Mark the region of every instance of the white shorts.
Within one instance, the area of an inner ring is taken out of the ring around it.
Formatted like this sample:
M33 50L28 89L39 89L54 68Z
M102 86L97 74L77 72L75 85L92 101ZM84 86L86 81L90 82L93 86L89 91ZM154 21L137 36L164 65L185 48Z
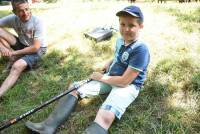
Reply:
M120 87L113 86L100 82L96 81L92 81L84 85L77 90L81 98L90 97L103 94L109 94L105 101L104 102L101 107L101 109L107 110L113 112L119 120L126 110L127 107L135 100L139 93L140 89L134 85L132 84L124 88Z

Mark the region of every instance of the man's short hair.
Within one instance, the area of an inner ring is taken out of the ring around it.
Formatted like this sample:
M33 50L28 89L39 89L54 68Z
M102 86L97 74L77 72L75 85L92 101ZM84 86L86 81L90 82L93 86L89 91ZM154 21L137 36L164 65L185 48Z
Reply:
M28 1L26 0L11 0L11 2L14 12L16 9L15 10L16 6L17 5L24 3L28 3Z

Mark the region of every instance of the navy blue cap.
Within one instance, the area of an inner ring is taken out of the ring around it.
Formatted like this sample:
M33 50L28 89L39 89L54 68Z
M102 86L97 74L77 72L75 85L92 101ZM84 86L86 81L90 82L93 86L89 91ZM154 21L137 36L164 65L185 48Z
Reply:
M126 7L122 10L116 13L116 16L121 16L126 13L127 15L127 13L132 16L140 18L142 22L144 21L144 17L142 12L140 8L136 6L129 6L127 7Z

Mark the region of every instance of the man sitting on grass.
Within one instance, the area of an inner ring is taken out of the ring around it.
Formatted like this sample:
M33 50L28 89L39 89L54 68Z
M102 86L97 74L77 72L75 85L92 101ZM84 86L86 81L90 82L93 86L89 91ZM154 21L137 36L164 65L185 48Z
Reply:
M108 130L115 119L120 119L126 110L127 107L136 99L143 84L146 78L146 74L148 63L149 65L150 57L149 51L145 43L139 40L139 32L143 27L143 15L139 7L135 6L129 6L120 11L115 14L119 17L120 31L122 38L119 38L116 43L116 49L115 54L112 61L105 65L105 69L109 70L107 74L102 74L95 71L90 77L94 80L84 85L77 90L67 95L60 100L59 104L46 120L40 123L33 123L29 121L26 123L26 127L31 130L38 133L45 134L51 134L55 133L57 128L68 118L70 114L73 110L77 103L79 97L81 98L93 96L100 94L109 94L107 98L100 108L93 123L84 131L84 134L107 134Z
M32 15L31 11L29 7L29 3L25 0L12 0L11 2L14 14L9 15L0 19L0 52L1 56L10 58L9 68L11 68L10 72L8 76L2 84L0 88L0 99L6 91L13 86L23 71L28 68L31 69L36 65L38 61L41 57L46 51L45 34L45 28L43 22L38 18ZM9 32L4 29L3 28L3 27L12 28L15 30L18 36L16 36Z

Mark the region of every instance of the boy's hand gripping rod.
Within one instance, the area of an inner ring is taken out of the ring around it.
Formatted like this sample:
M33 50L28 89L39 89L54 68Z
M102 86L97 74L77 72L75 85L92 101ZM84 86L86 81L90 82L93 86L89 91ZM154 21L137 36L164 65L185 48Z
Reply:
M83 85L91 81L93 79L86 79L88 80L84 80L79 83L80 84L74 85L74 86L70 88L66 91L60 94L45 102L39 106L36 107L17 117L9 120L3 123L4 124L0 126L0 131L1 131L6 128L7 128L21 120L34 113L46 106L57 100L73 91L78 89L79 88Z

